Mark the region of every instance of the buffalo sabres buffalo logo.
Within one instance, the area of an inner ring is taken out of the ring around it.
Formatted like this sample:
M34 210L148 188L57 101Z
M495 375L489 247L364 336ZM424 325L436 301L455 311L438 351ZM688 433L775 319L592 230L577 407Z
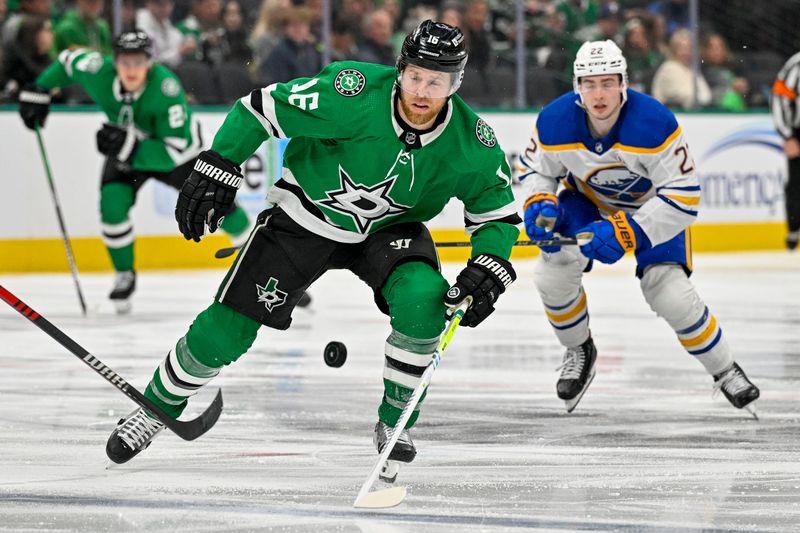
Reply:
M327 192L328 199L320 200L319 203L329 208L347 215L353 219L360 233L367 233L373 222L388 216L397 214L409 209L410 207L395 202L389 195L398 175L391 176L376 185L370 186L356 184L343 168L339 165L340 189Z
M268 312L272 312L273 309L284 304L287 297L287 293L277 289L278 284L278 280L271 276L267 283L263 286L256 284L258 298L258 302L264 303Z
M632 172L623 165L611 165L594 170L586 179L586 183L595 191L605 197L618 202L635 203L652 189L652 182L648 179Z

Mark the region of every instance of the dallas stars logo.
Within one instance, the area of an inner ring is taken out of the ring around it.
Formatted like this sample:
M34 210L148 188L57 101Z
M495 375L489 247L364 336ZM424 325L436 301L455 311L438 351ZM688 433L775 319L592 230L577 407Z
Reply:
M277 289L278 284L278 280L271 276L265 286L256 285L258 297L258 302L263 302L270 313L276 307L283 305L286 301L287 293Z
M360 93L363 89L366 81L364 76L360 71L353 69L345 69L338 74L334 81L334 87L341 95L349 97L354 96Z
M350 216L354 221L360 233L367 233L373 222L388 216L400 213L411 207L397 203L388 195L396 180L397 175L392 176L377 184L370 187L355 183L343 168L339 165L340 189L333 191L327 192L328 199L318 201L322 205Z

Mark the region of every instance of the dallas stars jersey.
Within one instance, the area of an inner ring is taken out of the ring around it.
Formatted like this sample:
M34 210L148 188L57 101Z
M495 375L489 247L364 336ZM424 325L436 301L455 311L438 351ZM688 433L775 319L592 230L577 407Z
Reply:
M395 108L396 68L357 62L339 62L331 64L315 77L270 85L238 100L216 136L211 148L240 165L267 137L291 138L284 153L284 173L269 192L269 200L282 208L296 222L312 232L341 243L362 242L368 234L395 223L431 220L453 196L463 202L466 230L472 236L473 254L488 253L507 258L519 233L515 225L520 222L514 206L509 167L490 127L473 113L459 97L452 96L429 131L404 130Z
M124 92L110 56L103 56L97 52L86 49L64 50L55 61L37 78L36 83L47 89L62 87L75 83L79 84L105 113L111 123L124 127L135 128L139 142L131 166L134 170L166 172L196 157L201 148L199 124L192 118L183 89L174 74L161 64L153 64L143 89L136 93Z
M586 112L577 105L578 97L575 93L565 94L544 108L539 115L531 142L519 159L520 178L531 193L542 192L555 193L559 182L578 190L598 206L601 212L612 213L621 210L631 213L654 245L667 241L689 226L696 219L700 196L700 189L693 161L681 129L672 113L656 100L633 90L628 90L627 102L623 105L618 120L608 135L600 139L593 138L588 129Z

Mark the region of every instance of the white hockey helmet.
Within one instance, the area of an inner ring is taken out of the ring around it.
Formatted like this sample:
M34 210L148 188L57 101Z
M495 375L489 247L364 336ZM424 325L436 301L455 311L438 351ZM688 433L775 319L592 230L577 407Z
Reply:
M574 92L583 100L579 87L580 78L587 76L621 74L622 98L623 105L627 99L627 62L620 48L611 40L604 41L590 41L584 42L578 51L573 66L573 84Z

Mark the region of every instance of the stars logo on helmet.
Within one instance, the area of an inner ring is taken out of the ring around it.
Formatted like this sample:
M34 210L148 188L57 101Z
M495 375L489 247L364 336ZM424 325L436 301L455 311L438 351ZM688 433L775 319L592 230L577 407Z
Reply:
M398 176L393 175L373 186L367 186L355 183L343 168L339 165L340 188L326 193L328 198L317 202L331 209L350 216L355 223L359 232L363 234L367 233L373 223L388 216L398 214L410 209L410 206L399 204L392 199L389 194Z

